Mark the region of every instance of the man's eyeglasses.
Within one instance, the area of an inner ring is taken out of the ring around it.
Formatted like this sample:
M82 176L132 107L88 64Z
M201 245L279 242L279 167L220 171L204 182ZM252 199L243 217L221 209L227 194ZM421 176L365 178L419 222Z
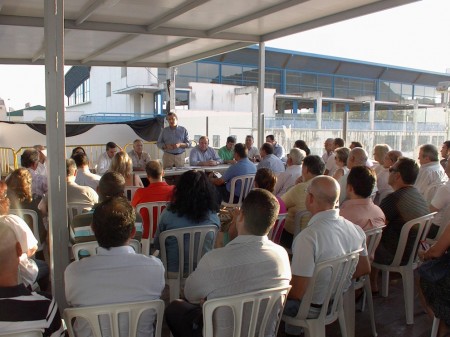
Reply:
M7 197L7 191L5 190L4 192L0 192L0 200L5 200Z

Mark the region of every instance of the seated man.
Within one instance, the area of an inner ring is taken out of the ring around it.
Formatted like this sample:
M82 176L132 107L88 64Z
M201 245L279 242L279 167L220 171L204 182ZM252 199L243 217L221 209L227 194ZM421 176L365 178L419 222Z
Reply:
M112 160L117 151L122 150L113 142L108 142L106 145L106 150L104 153L99 156L96 171L97 174L102 175L108 171L110 167Z
M217 186L219 192L222 199L227 202L230 198L231 181L234 177L251 174L256 174L256 166L248 159L247 155L247 151L246 147L241 143L237 143L234 148L234 159L236 163L228 168L223 175L222 178L211 178L212 183ZM235 191L235 197L239 198L240 188L240 184L237 184Z
M374 204L371 197L372 191L376 183L376 179L375 172L371 169L365 166L358 166L351 169L347 179L347 193L348 199L340 206L340 215L346 219L361 227L365 231L369 230L376 227L381 227L385 225L385 216L382 210L378 206Z
M202 309L200 304L206 300L276 287L288 286L291 276L288 257L286 251L281 247L268 240L267 235L276 220L279 208L278 200L269 192L261 189L255 189L248 194L243 203L237 222L238 237L231 241L227 246L211 251L201 259L197 268L186 280L184 294L188 302L181 300L174 301L167 307L165 315L168 325L174 337L195 336L201 336ZM229 316L223 315L217 327L221 336L228 336L233 319ZM265 335L275 335L272 331Z
M266 138L266 142L271 144L272 145L274 150L273 153L276 156L280 159L284 161L286 156L285 150L283 146L277 143L274 138L274 135L267 135Z
M93 205L98 202L98 196L96 192L91 187L78 185L75 181L76 179L77 171L75 161L72 159L66 159L66 171L67 193L67 203L83 203Z
M420 147L418 159L421 166L420 167L418 175L414 185L422 195L429 205L439 186L443 185L448 179L446 174L439 161L438 152L437 148L431 144L426 144Z
M150 161L151 160L150 155L146 152L143 151L143 143L140 139L136 139L133 143L133 150L131 150L128 154L132 161L133 170L136 171L144 171L146 163Z
M219 149L218 154L219 156L225 164L232 164L236 163L235 159L234 158L234 153L233 149L236 142L235 138L231 136L230 135L227 139L226 145Z
M311 278L318 263L347 254L364 247L360 255L353 277L358 277L370 273L370 264L367 254L364 231L358 226L340 216L339 211L335 206L339 196L339 185L333 177L325 176L314 177L307 191L306 208L311 212L312 216L307 227L296 236L292 248L292 287L289 293L284 313L290 316L295 316L298 312L303 297L309 287ZM317 277L310 312L311 317L317 317L324 300L324 292L329 286L330 281L328 273L322 273ZM286 325L286 333L293 335L300 335L300 328ZM347 287L351 284L349 279Z
M277 174L285 171L285 166L281 159L277 157L274 153L274 149L272 145L269 143L264 143L260 149L260 152L261 160L257 166L257 169L263 168L267 168L272 170L273 172Z
M33 148L37 150L39 154L39 161L37 169L37 174L47 176L47 162L48 164L47 155L47 151L44 145L34 145Z
M39 157L39 152L34 149L27 149L22 153L21 158L21 166L25 168L30 172L32 179L32 189L33 199L38 199L43 197L48 191L48 185L47 176L38 173Z
M302 174L303 182L300 183L294 186L283 195L281 197L285 204L288 211L280 243L282 246L290 249L292 245L293 236L295 233L295 216L298 211L305 211L306 209L305 202L307 194L305 189L310 185L311 179L319 175L322 175L325 169L325 164L322 159L322 158L316 155L309 155L304 158L302 168ZM302 230L307 224L306 220L304 223L300 224L301 228L298 230Z
M327 160L325 163L325 170L324 175L326 175L333 176L337 169L338 169L335 158L335 152L334 152L337 148L344 147L345 141L341 138L334 138L336 139L332 139L332 150L331 154L327 156ZM325 143L325 147L328 151L327 147L327 143Z
M402 157L390 168L389 183L395 191L381 201L380 207L386 216L386 226L383 231L382 237L375 253L374 261L381 264L391 264L395 255L399 241L402 228L404 224L410 220L423 216L430 213L428 206L424 198L414 186L419 170L417 163L413 159ZM374 268L371 274L371 279L372 291L378 291L378 270ZM405 256L409 256L412 249L412 245L415 235L411 235L408 240L405 250ZM401 262L406 263L406 261Z
M430 212L438 212L433 219L433 224L430 229L428 237L435 238L439 231L442 233L444 229L448 224L450 217L450 181L447 181L442 185L438 188L431 202L430 207ZM447 176L450 176L450 165L447 163L445 170Z
M33 292L27 289L23 284L19 284L17 279L19 264L19 260L22 254L21 244L18 241L12 229L0 218L0 302L2 303L0 313L0 331L3 333L12 333L22 331L25 329L34 329L43 331L43 337L60 337L64 336L64 330L56 302L49 294Z
M257 147L253 146L254 142L254 137L251 135L247 135L245 141L245 145L247 149L248 153L248 158L253 162L258 162L260 159L260 155L259 150Z
M99 202L102 202L113 197L123 197L125 188L125 179L119 172L106 172L101 178L97 189L99 198ZM70 223L73 234L73 238L74 243L88 242L96 240L93 232L91 226L92 225L93 213L97 205L94 205L91 211L75 216L71 224ZM136 233L134 239L140 241L142 236L142 220L139 214L137 216L137 222L135 223Z
M160 162L154 160L148 162L146 165L146 169L147 177L150 183L147 187L138 189L135 194L131 202L131 204L134 208L141 203L161 201L171 201L172 196L175 185L168 185L163 179L164 172L160 163ZM148 212L142 212L143 226L143 238L147 239L149 236L149 216ZM152 231L153 235L156 231L157 223L154 223L154 227Z
M115 197L108 199L97 206L94 212L92 227L99 245L97 255L91 256L79 261L72 262L65 270L65 293L67 301L70 306L88 306L118 303L153 300L159 298L165 285L164 276L164 268L161 261L155 257L136 253L128 243L135 233L135 212L125 197ZM153 336L153 327L154 315L150 310L143 313L140 319L137 337ZM74 326L78 337L90 335L90 329L88 324L85 320L77 319Z
M191 150L189 158L190 165L195 166L215 166L220 164L224 161L216 154L215 150L211 147L209 147L209 140L207 136L201 136L199 139L198 145Z
M96 190L101 177L100 175L95 174L90 171L89 166L89 161L87 155L82 153L80 153L73 156L72 158L75 162L77 167L77 173L75 181L78 185L84 186L88 186L95 190Z
M281 196L287 192L290 188L294 186L297 179L302 176L302 163L306 155L305 151L297 148L293 148L290 152L286 164L287 167L285 172L278 173L277 180L274 190L274 194L277 196Z

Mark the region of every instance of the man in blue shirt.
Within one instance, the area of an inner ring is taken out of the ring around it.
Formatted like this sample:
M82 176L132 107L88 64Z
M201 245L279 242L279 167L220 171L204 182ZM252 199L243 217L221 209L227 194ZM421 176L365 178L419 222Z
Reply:
M267 168L272 170L275 174L280 173L285 171L285 166L281 159L277 157L274 153L274 149L271 143L264 143L260 149L261 160L257 167L257 169L263 168Z
M198 145L191 150L189 158L190 162L190 165L195 166L214 166L218 165L222 163L222 159L218 156L213 148L209 147L209 140L207 136L203 136L199 138Z
M191 144L189 138L187 130L183 127L178 125L178 116L174 113L171 112L167 114L167 119L169 126L164 128L159 136L157 143L157 147L164 151L163 157L162 159L164 168L173 167L173 166L180 167L184 167L184 156L182 156L186 148L189 148Z
M286 160L286 154L285 150L283 146L277 143L274 138L274 135L267 135L266 138L266 142L271 144L272 145L274 150L273 153L275 155L279 158L284 161Z
M248 154L247 149L243 143L237 143L234 148L234 159L236 160L236 164L233 165L228 168L223 175L222 178L211 178L213 183L218 189L223 200L229 200L230 197L231 181L233 177L251 174L256 174L256 166L248 159L247 154ZM235 190L235 197L239 197L240 187L238 183Z

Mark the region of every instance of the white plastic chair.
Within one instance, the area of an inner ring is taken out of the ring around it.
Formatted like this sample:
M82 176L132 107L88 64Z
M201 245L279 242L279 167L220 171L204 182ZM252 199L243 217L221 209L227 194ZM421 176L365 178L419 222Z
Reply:
M231 181L230 196L228 202L222 200L222 206L231 208L236 207L240 207L242 204L243 199L244 199L253 187L255 174L251 174L249 175L245 175L233 177ZM238 202L236 203L234 202L235 192L237 189L237 185L238 181L240 184L240 188Z
M431 337L437 337L438 335L439 326L440 322L440 319L436 317L435 316L433 322L432 326Z
M135 193L136 193L137 189L142 188L142 186L125 186L124 193L124 194L127 199L127 200L131 202Z
M275 223L271 229L268 234L268 238L273 242L278 244L280 240L281 234L283 230L287 213L283 213L279 214Z
M6 333L0 333L0 336L3 337L42 337L43 335L42 331L40 330L24 330L22 331Z
M230 318L234 323L233 337L244 336L255 336L262 337L267 335L276 336L287 295L291 286L281 287L268 289L221 298L207 300L203 305L203 336L213 337L215 329L214 325L215 321L214 317L220 316L223 321L222 309L229 308L233 314ZM270 329L266 335L266 328ZM213 313L218 310L216 315Z
M382 271L382 297L388 297L389 277L389 272L397 272L401 274L403 285L405 305L406 319L406 324L414 324L414 319L413 315L414 307L414 270L418 267L417 258L417 254L420 242L426 239L433 217L436 212L411 220L404 224L402 228L398 245L393 261L390 265L385 265L374 262L373 261L372 266ZM412 247L413 247L410 256L409 256L405 265L401 265L402 258L405 250L409 235L412 229L417 230L417 235Z
M138 332L138 323L140 318L144 311L149 310L153 310L156 314L155 319L156 321L154 337L160 337L161 335L164 307L164 302L159 299L150 301L110 304L98 306L93 306L70 308L66 308L63 315L67 328L70 337L76 337L73 327L73 320L76 318L82 318L89 322L93 336L96 337L102 337L102 330L109 329L111 337L119 337L120 328L119 323L122 319L119 320L119 314L128 314L128 332L127 337L135 337ZM104 325L108 323L110 324L106 327Z
M165 271L166 284L168 284L170 289L170 301L180 298L180 293L185 280L194 270L204 253L207 251L204 250L206 237L213 235L210 249L213 249L218 230L217 225L206 225L204 226L198 226L188 227L164 231L159 235L159 240L161 255L161 259L164 265ZM173 237L176 239L178 247L178 271L176 275L168 270L167 252L165 243L167 239ZM189 253L188 270L185 270L185 251ZM190 248L185 250L185 239Z
M78 203L72 202L74 203L68 203L67 206L69 225L69 227L72 222L74 217L83 213L85 213L91 210L93 205L85 203Z
M377 336L373 303L372 293L369 275L364 275L357 280L352 282L352 287L345 293L344 306L348 337L352 337L355 336L355 290L364 288L361 311L364 311L365 302L367 298L371 323L372 335L375 337ZM366 237L366 243L368 255L369 257L373 255L380 240L384 226L378 227L365 231Z
M9 212L10 214L14 214L20 217L26 222L28 216L32 220L31 227L31 228L35 237L38 242L38 250L42 250L42 245L40 239L39 229L38 224L38 215L36 211L27 209L10 209ZM27 224L30 226L29 222Z
M85 251L89 253L89 256L97 255L97 249L99 245L97 241L90 241L92 242L88 242L78 243L73 245L72 248L73 255L76 261L80 260L80 256L79 255L80 251ZM141 253L141 245L139 241L132 239L131 239L129 243L129 247L130 246L134 249L137 254Z
M142 203L136 205L136 212L140 214L142 209L146 209L148 213L149 223L149 234L148 238L142 238L141 243L142 241L142 254L149 256L151 249L151 243L153 242L153 238L154 234L153 229L157 225L159 221L159 217L162 212L167 206L168 202L166 201L158 201L154 202L150 202ZM144 227L144 222L143 225Z
M302 299L298 314L294 317L283 315L282 320L287 324L304 328L305 337L325 337L325 326L333 322L339 318L342 336L347 337L346 324L342 298L346 287L350 282L351 278L356 266L361 249L327 261L321 262L317 264L312 277L309 282L309 285ZM312 301L316 283L316 279L321 272L326 272L327 268L331 274L329 284L324 295L324 301L317 318L307 318Z

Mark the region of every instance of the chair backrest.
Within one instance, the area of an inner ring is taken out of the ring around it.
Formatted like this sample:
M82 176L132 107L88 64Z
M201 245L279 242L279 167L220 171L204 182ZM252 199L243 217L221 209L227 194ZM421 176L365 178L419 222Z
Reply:
M161 232L159 239L161 259L165 268L165 274L166 280L169 280L168 256L166 246L166 240L169 238L176 238L178 249L178 272L175 281L171 277L171 282L175 282L177 289L170 289L171 294L179 294L179 291L183 283L182 281L189 276L195 268L203 255L206 251L204 250L205 246L205 239L212 236L211 249L214 247L215 240L217 235L218 229L217 225L206 225L202 226L197 226L180 228ZM188 270L185 269L186 252L188 255ZM184 246L189 245L188 248Z
M312 302L316 284L316 280L321 273L329 273L330 279L328 287L325 289L324 300L317 319L322 320L325 324L329 324L337 319L339 310L342 306L342 296L343 294L351 284L352 275L356 267L358 261L359 253L362 249L357 250L336 258L321 262L316 265L315 270L305 294L302 299L300 307L296 317L298 319L303 320L307 319L310 308Z
M222 205L226 207L240 207L242 204L243 199L244 199L253 187L255 174L250 174L248 175L243 175L232 178L230 188L230 198L227 202L223 201ZM234 201L235 193L237 191L239 191L238 195L239 195L238 201L236 204Z
M72 250L74 258L78 261L82 258L94 255L97 255L97 249L99 245L97 241L92 241L88 242L78 243L72 246ZM139 241L132 239L131 239L129 243L129 247L130 246L134 249L137 254L141 253L141 245ZM80 251L82 254L82 256L80 256Z
M30 227L35 237L38 242L38 250L42 249L40 238L38 222L38 215L36 211L27 209L10 209L9 212L10 214L14 214L22 218ZM31 222L28 220L31 219Z
M301 210L296 212L294 220L294 237L298 235L302 229L307 223L311 217L311 213L307 210Z
M233 314L230 318L234 320L233 329L233 337L244 336L257 336L261 337L265 336L266 328L273 329L275 331L269 331L271 335L276 336L287 295L291 287L287 286L262 290L258 291L220 298L208 300L203 304L203 336L214 337L214 312L219 308L230 308Z
M153 202L140 203L136 205L136 212L142 215L141 210L145 209L148 215L149 223L144 223L145 218L143 215L143 226L148 227L148 234L149 232L148 238L142 239L142 253L147 256L150 255L150 244L154 235L154 229L159 221L159 217L163 210L167 207L168 201L157 201Z
M135 193L138 190L136 189L143 188L140 186L125 186L124 193L127 200L131 202Z
M1 333L0 331L0 336L3 337L42 337L43 335L42 331L40 330L24 330L22 331L13 332L5 333Z
M72 308L65 309L63 314L67 329L70 337L75 337L73 323L75 318L84 318L89 324L94 337L102 337L102 330L108 330L112 333L108 336L115 337L119 337L120 328L124 328L118 324L123 322L121 318L119 321L119 315L127 314L128 318L128 330L127 337L136 337L138 330L138 325L139 319L144 312L151 309L156 314L155 319L156 321L154 337L160 337L161 335L164 307L164 302L159 299L150 301L110 304L98 306L92 306ZM105 327L104 325L110 323Z
M368 256L372 259L373 259L374 254L377 247L380 241L382 235L383 229L386 226L383 226L379 227L375 227L365 231L366 237L366 243Z
M402 265L402 260L405 250L408 246L412 247L410 254L407 261L406 265L413 265L417 258L417 254L419 247L420 242L425 240L428 234L431 225L431 221L437 212L434 212L429 214L413 219L405 223L402 228L396 252L391 266L398 266ZM408 242L413 230L416 234L416 238L415 236L414 242Z
M72 222L74 217L83 213L87 212L91 210L93 205L84 203L82 203L71 202L67 204L67 208L68 214L69 226Z
M279 214L275 223L271 229L268 235L268 238L275 243L279 243L284 226L287 213L283 213Z

